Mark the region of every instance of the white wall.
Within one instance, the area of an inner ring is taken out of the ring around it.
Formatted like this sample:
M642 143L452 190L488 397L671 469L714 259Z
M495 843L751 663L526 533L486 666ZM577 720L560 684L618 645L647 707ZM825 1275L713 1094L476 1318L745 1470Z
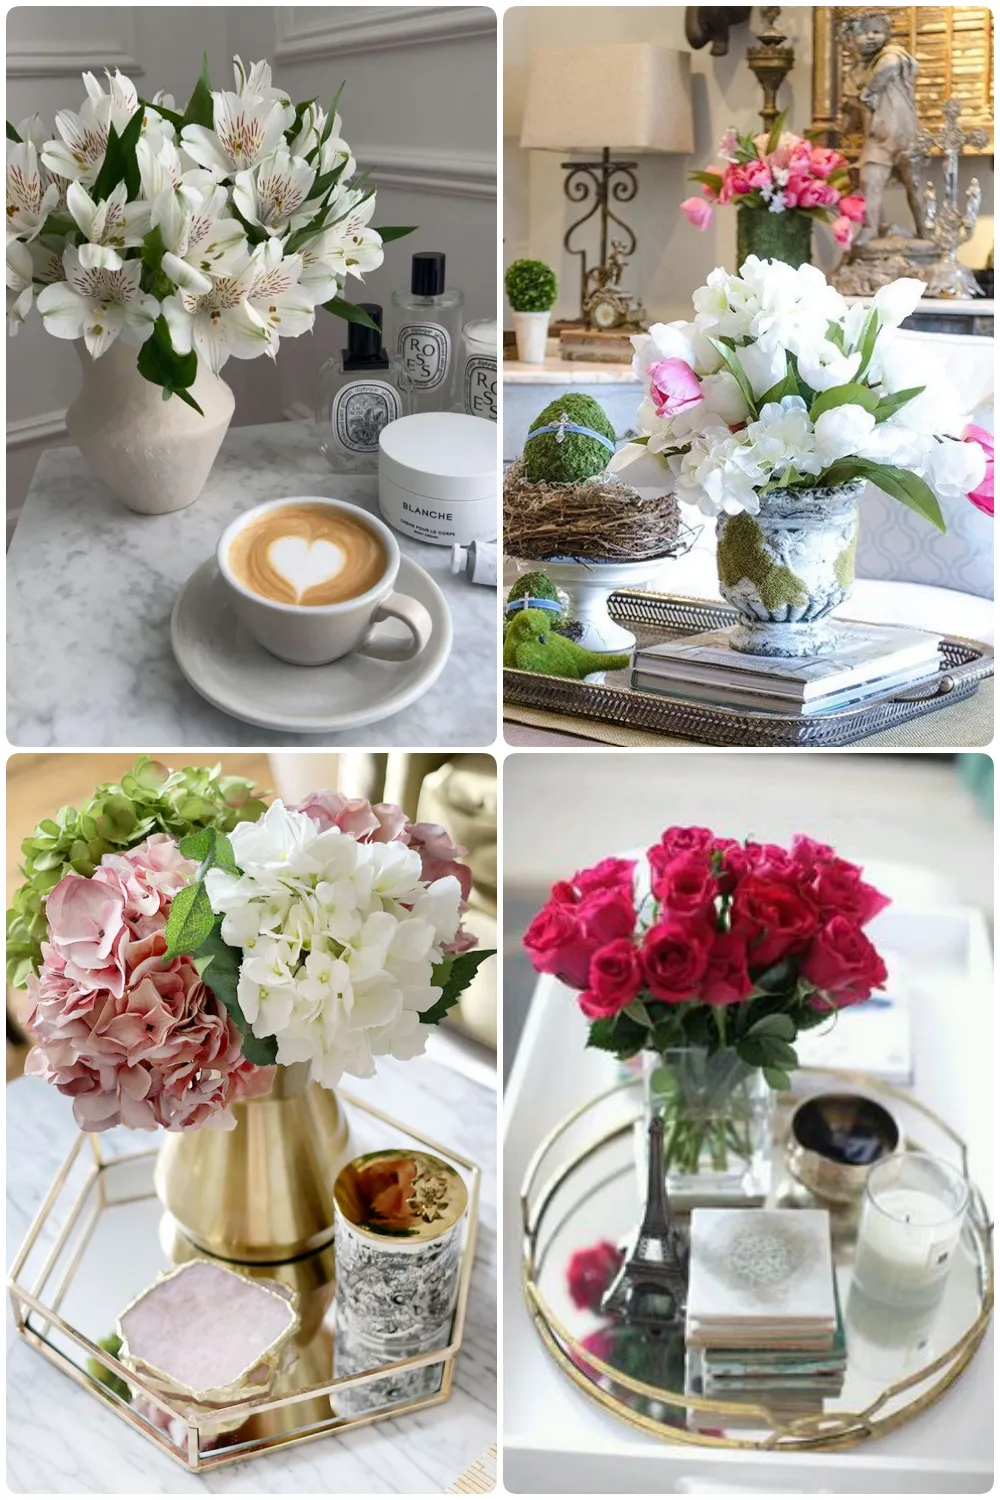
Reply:
M465 290L469 318L493 315L496 293L496 16L485 6L359 6L18 7L8 12L7 115L14 121L37 110L49 124L58 108L78 108L84 96L80 72L119 66L146 96L165 87L186 103L206 50L214 85L231 87L231 56L271 60L276 80L297 100L315 96L327 103L345 78L341 107L345 134L362 168L374 167L379 188L375 224L417 224L419 232L387 247L385 263L362 284L353 277L346 293L352 299L388 303L393 289L408 286L410 254L417 248L445 250L449 283ZM62 418L80 383L74 348L46 336L36 316L8 345L8 517L19 508L41 450L65 439ZM236 393L235 425L253 423L311 412L316 374L322 362L345 342L345 324L320 312L314 334L283 344L279 361L229 362L224 375Z
M755 8L750 22L731 31L728 56L713 59L708 48L691 53L696 149L690 156L639 156L639 193L621 212L637 235L638 247L627 272L627 289L640 295L650 316L665 319L689 316L691 294L714 265L735 261L736 212L729 208L717 212L708 231L693 229L678 211L679 202L700 190L686 179L689 169L711 165L721 131L730 125L757 125L762 91L746 63L746 49L760 20ZM561 242L574 210L563 195L562 156L555 152L523 151L518 144L526 79L531 59L539 50L592 43L645 40L686 52L683 6L520 6L506 10L504 21L504 265L523 254L541 258L556 268L561 286L555 315L572 316L579 312L579 259L564 252ZM789 128L801 131L811 124L812 5L783 6L779 25L794 44L796 61L779 94L779 106L789 110ZM993 205L993 175L989 158L979 157L962 162L962 187L975 174L983 187L984 213ZM960 259L981 267L992 244L992 218L986 218ZM836 263L837 253L830 232L817 224L813 240L815 259L827 270ZM907 222L905 200L900 190L887 203L888 214Z

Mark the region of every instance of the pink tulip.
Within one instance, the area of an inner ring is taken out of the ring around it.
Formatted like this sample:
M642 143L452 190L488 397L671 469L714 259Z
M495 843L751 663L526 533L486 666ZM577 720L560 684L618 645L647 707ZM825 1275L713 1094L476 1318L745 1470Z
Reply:
M836 242L843 248L848 248L851 242L853 226L849 217L841 216L833 220L831 227Z
M839 167L844 164L844 159L839 152L825 147L815 147L811 150L809 162L812 171L816 176L826 179Z
M979 509L990 516L994 516L994 436L984 429L974 424L969 424L962 433L963 441L976 444L983 450L986 465L984 477L975 490L969 493L968 498Z
M865 216L866 206L864 196L857 194L843 196L838 206L841 214L856 223L863 223Z
M704 198L692 197L680 203L681 210L692 225L701 230L707 229L711 221L713 204Z
M690 409L704 400L700 383L692 368L679 358L669 358L655 363L649 368L650 394L658 416L672 416Z

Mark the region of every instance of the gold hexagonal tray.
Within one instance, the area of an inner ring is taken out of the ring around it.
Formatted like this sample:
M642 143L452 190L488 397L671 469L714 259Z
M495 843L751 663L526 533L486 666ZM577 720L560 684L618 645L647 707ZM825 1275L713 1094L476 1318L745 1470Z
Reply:
M601 1241L622 1242L641 1214L637 1162L644 1148L641 1082L630 1077L575 1109L543 1139L529 1166L522 1189L523 1285L529 1312L548 1354L588 1397L629 1423L673 1442L702 1446L787 1451L833 1450L848 1447L901 1426L935 1403L967 1367L989 1326L993 1305L992 1227L981 1195L973 1184L970 1211L942 1303L929 1323L888 1314L874 1319L871 1304L855 1309L851 1294L857 1213L819 1203L786 1171L784 1146L791 1109L805 1094L780 1096L772 1140L774 1179L768 1207L830 1207L835 1270L846 1325L848 1364L843 1391L805 1416L776 1415L759 1397L755 1405L708 1398L687 1390L683 1336L659 1338L576 1307L569 1292L567 1270L572 1255ZM960 1136L908 1092L863 1074L809 1069L795 1077L807 1093L848 1088L875 1098L895 1115L907 1145L952 1159L967 1172L967 1149Z
M98 1340L113 1331L118 1313L165 1270L201 1255L182 1235L157 1199L153 1182L157 1149L115 1154L118 1132L109 1140L81 1132L60 1169L13 1263L7 1282L19 1335L34 1349L87 1390L110 1411L191 1472L201 1472L343 1430L439 1404L449 1397L462 1340L475 1248L481 1171L475 1164L350 1095L342 1094L359 1152L410 1142L429 1150L457 1168L469 1192L457 1303L447 1345L355 1373L335 1376L334 1283L333 1245L312 1255L278 1265L231 1266L246 1276L271 1278L296 1290L301 1320L295 1364L278 1376L269 1394L235 1403L227 1415L245 1418L232 1432L201 1431L145 1380L98 1346ZM93 1360L133 1388L130 1403L87 1368ZM138 1394L144 1410L134 1409Z

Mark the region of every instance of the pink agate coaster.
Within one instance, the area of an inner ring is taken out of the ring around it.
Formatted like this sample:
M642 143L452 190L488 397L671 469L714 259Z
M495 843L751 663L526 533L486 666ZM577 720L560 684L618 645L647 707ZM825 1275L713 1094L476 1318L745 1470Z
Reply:
M198 1401L217 1401L252 1393L268 1383L289 1340L299 1325L295 1295L275 1282L252 1280L211 1261L194 1260L162 1276L121 1314L117 1325L124 1344L119 1357L130 1369L157 1377L155 1384Z

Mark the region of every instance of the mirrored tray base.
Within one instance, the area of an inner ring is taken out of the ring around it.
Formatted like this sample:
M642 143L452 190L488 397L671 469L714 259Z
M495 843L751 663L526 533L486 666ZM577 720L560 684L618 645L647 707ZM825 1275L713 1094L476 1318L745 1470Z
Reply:
M457 1303L448 1341L401 1353L356 1346L336 1318L333 1245L307 1257L277 1265L228 1265L245 1276L274 1279L298 1292L301 1327L295 1339L295 1360L277 1376L269 1392L226 1408L222 1432L217 1413L193 1422L101 1348L97 1341L114 1332L117 1315L164 1270L205 1255L189 1242L157 1199L153 1182L157 1149L128 1150L128 1132L77 1136L13 1264L7 1283L19 1335L33 1348L95 1397L102 1405L190 1471L199 1472L447 1401L461 1344L475 1248L481 1170L471 1162L348 1094L342 1094L358 1154L400 1144L426 1148L456 1168L469 1192ZM129 1401L87 1367L92 1360L129 1383Z
M819 1201L787 1171L785 1144L791 1110L808 1093L851 1090L880 1101L894 1115L906 1146L947 1158L966 1170L966 1147L949 1126L901 1089L864 1075L804 1070L796 1076L796 1095L780 1095L773 1132L770 1209L829 1208L835 1273L844 1323L847 1359L843 1378L823 1395L814 1387L791 1396L711 1399L703 1394L682 1332L651 1331L595 1312L601 1290L581 1309L570 1286L569 1263L582 1252L623 1248L640 1217L644 1182L645 1137L641 1081L629 1078L574 1111L544 1139L528 1168L521 1199L524 1238L523 1283L529 1312L547 1351L567 1375L595 1402L636 1426L674 1442L717 1447L810 1451L849 1447L914 1419L956 1381L973 1357L989 1325L993 1303L992 1229L980 1194L973 1184L967 1221L939 1304L914 1312L871 1303L852 1282L858 1213ZM600 1254L585 1260L599 1267Z

